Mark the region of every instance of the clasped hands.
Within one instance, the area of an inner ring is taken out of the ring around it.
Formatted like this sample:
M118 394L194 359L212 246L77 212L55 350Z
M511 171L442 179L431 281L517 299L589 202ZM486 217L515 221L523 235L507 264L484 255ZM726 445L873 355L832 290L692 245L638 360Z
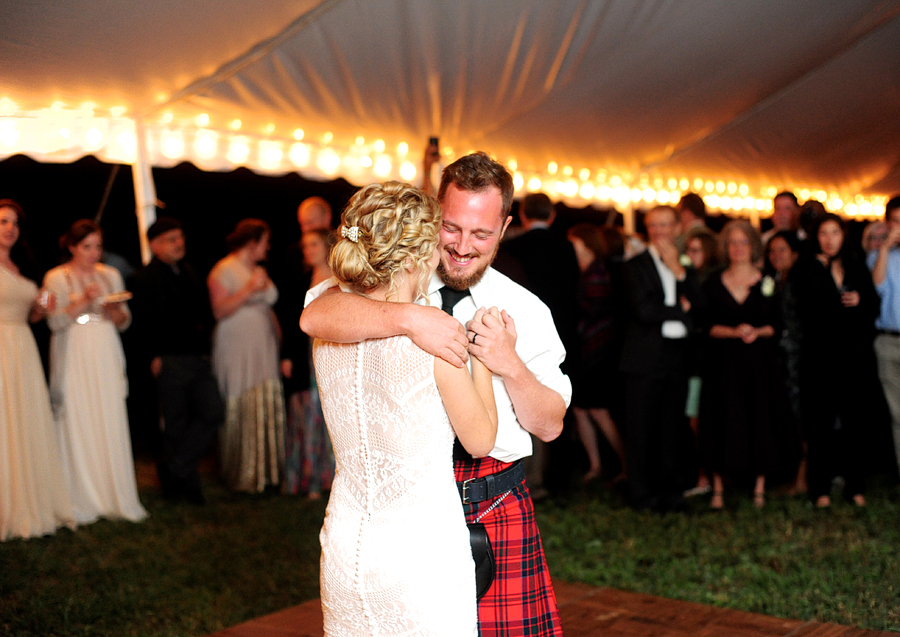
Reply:
M481 308L477 310L474 318L466 323L466 335L469 353L478 358L491 372L500 376L504 376L511 361L516 359L515 347L517 336L514 321L505 310L499 310L496 306L489 309Z
M753 343L758 337L760 333L760 329L746 323L742 323L735 327L737 337L741 339L744 343L749 344Z
M465 327L456 319L436 308L411 306L416 313L415 319L411 321L407 335L423 349L458 367L464 367L470 353L475 356L494 373L502 376L514 354L517 335L514 322L505 310L501 311L496 307L479 309L472 320L466 323Z

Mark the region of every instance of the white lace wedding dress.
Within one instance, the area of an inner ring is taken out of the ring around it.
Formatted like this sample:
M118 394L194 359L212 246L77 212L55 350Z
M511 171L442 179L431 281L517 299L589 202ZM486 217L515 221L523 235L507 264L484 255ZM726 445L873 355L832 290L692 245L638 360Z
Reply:
M336 473L320 539L322 547L320 580L325 632L329 636L473 636L477 634L474 567L461 503L455 486L452 464L453 433L434 380L434 358L402 336L353 344L314 342L314 360L323 410L336 456Z

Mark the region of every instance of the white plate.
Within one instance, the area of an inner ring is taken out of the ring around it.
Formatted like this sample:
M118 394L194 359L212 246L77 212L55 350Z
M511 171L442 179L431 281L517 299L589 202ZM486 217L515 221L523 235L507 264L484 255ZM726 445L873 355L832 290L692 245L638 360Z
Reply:
M104 305L123 302L130 300L133 296L131 292L126 291L122 291L122 292L110 294L105 296L100 299L100 303Z

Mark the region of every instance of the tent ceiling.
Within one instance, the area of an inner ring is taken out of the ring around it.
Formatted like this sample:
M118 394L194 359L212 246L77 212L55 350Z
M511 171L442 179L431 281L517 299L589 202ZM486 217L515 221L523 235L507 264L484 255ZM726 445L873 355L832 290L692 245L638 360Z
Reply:
M349 148L357 137L407 143L416 157L428 135L436 134L458 154L477 148L516 162L521 171L545 175L550 161L596 176L606 170L636 184L640 176L734 181L756 187L803 187L853 194L889 195L900 190L900 0L798 0L788 3L753 0L726 3L715 0L495 0L489 3L472 0L262 0L251 5L233 0L131 2L127 0L39 0L0 6L0 98L9 98L22 112L44 108L57 99L72 105L91 100L101 109L119 105L149 122L170 111L178 122L207 112L211 128L225 129L234 118L242 119L242 132L288 138L300 126L311 140L331 131L336 148Z

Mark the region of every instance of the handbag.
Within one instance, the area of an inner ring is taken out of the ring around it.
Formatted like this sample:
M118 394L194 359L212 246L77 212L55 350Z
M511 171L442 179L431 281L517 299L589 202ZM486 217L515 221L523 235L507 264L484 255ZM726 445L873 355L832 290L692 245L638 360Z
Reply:
M488 591L494 579L495 571L495 560L493 550L484 524L479 522L467 523L469 531L472 554L475 565L476 585L476 594L478 600Z

